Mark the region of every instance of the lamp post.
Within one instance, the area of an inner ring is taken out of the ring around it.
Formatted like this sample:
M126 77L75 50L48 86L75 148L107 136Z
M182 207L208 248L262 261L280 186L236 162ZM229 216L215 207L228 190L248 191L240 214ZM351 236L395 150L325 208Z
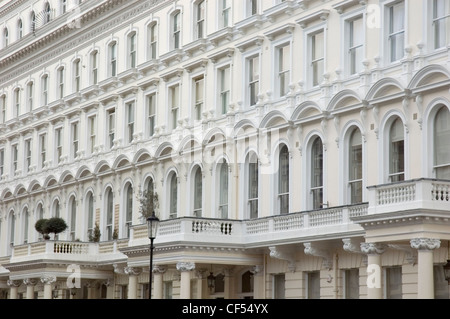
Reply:
M152 277L153 257L153 248L154 250L153 242L156 237L157 230L159 225L159 219L155 216L155 212L153 211L151 216L147 218L148 234L148 236L150 240L150 260L149 287L149 299L151 299L152 283Z

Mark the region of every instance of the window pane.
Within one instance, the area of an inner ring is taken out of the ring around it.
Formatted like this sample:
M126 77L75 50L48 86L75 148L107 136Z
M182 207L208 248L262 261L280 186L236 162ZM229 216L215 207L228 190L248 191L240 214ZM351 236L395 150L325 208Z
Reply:
M434 128L435 126L434 148L435 146L435 159L436 177L444 179L450 179L450 113L447 107L442 107L436 115Z
M386 287L387 299L402 299L402 268L400 267L395 267L391 268L387 268L386 271Z

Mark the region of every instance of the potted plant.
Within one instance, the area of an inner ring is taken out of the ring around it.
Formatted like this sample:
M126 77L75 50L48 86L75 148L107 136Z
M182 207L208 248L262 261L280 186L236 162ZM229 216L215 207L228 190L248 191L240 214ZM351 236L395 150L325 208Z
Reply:
M42 234L44 239L46 240L50 239L50 237L46 228L46 224L48 220L46 219L39 219L35 224L35 228L38 233Z
M98 223L95 223L95 226L93 231L94 232L89 234L89 241L92 242L99 242L100 240L101 234L100 229Z
M48 219L44 226L45 230L46 230L47 234L53 233L55 236L60 233L66 230L68 227L64 219L57 217L53 217L49 219Z
M149 217L153 214L152 213L156 211L159 206L158 195L156 192L145 190L145 191L141 193L141 195L139 199L140 205L139 210L141 214L141 217L146 221L148 217Z

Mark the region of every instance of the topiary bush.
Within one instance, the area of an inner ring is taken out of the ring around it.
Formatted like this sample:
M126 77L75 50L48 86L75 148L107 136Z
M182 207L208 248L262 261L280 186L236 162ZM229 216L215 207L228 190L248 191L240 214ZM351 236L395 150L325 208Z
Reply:
M48 239L49 238L48 233L46 228L46 224L48 220L46 219L39 219L35 224L35 228L37 232L43 235L44 239Z
M44 226L45 229L47 233L53 233L56 235L66 230L68 227L64 219L58 217L54 217L49 219L48 219Z

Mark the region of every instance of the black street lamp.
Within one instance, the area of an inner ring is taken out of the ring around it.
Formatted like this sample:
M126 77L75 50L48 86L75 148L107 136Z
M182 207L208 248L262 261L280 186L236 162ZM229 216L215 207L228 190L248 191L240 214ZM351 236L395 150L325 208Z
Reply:
M151 299L152 283L152 279L153 257L153 248L154 250L153 242L156 237L157 232L160 220L155 216L155 212L153 211L151 216L147 218L148 234L148 236L151 242L150 245L150 260L149 287L149 294L148 292L149 299Z

